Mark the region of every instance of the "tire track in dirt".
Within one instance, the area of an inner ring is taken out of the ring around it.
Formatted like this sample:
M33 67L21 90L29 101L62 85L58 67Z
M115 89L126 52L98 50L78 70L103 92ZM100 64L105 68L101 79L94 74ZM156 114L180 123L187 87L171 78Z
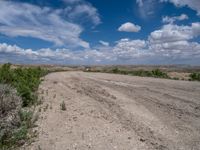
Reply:
M106 118L110 118L113 121L115 121L119 123L127 130L131 130L136 133L139 137L138 140L142 141L140 142L145 142L149 147L149 149L157 149L162 150L169 149L167 143L171 143L174 141L166 141L168 140L163 138L158 137L162 135L155 135L154 131L149 128L146 126L138 122L137 121L132 115L124 111L118 104L113 101L116 100L116 97L107 92L104 88L103 90L102 84L97 84L97 82L95 82L95 87L92 86L94 82L88 80L87 83L82 83L76 84L76 87L80 87L79 88L78 92L82 93L88 96L97 101L101 105L109 110L111 114ZM117 120L113 120L114 117L112 116L116 116ZM74 81L77 81L77 78L75 78ZM170 149L174 148L175 147L171 147Z
M163 92L155 91L157 90L152 90L147 87L143 87L139 86L140 87L134 88L137 86L132 86L129 84L117 84L113 85L114 81L110 84L107 83L109 82L100 81L93 79L90 80L94 80L100 84L106 86L110 88L113 88L119 92L123 93L128 96L134 98L135 102L136 101L147 108L150 108L151 112L155 112L153 111L156 110L155 115L156 117L156 113L159 113L157 108L161 109L159 111L166 114L169 119L170 117L170 121L175 120L175 125L176 123L177 130L186 130L185 133L190 134L189 138L190 137L192 132L196 137L195 139L200 139L199 132L200 126L194 123L192 125L190 121L195 122L197 119L197 122L199 122L200 114L199 106L200 105L195 102L189 101L176 96L174 96L170 94L166 94L167 89ZM168 149L184 149L184 146L187 150L186 146L194 143L193 139L188 138L188 142L187 140L186 143L181 143L184 145L183 148L179 148L182 146L179 145L178 147L170 148ZM164 99L168 100L168 103L163 103L157 96ZM198 142L195 141L195 145L198 143L193 149L199 149L199 145L200 143ZM177 141L182 138L182 134L177 140ZM189 109L183 109L186 105ZM175 101L175 103L170 104L171 101ZM144 93L138 92L140 91L145 91L146 93L142 92ZM194 131L193 128L197 128ZM177 104L181 104L182 105L177 105ZM183 92L182 89L181 92ZM174 118L176 119L171 119ZM181 140L179 143L180 144Z

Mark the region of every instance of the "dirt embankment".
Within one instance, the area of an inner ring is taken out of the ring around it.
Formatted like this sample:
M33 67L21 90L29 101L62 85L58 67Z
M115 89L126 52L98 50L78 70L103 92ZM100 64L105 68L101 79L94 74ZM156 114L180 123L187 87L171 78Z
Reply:
M53 73L46 76L40 87L40 97L43 101L40 118L38 122L38 129L39 135L35 142L24 149L39 150L37 149L48 150L86 150L90 149L95 150L173 150L200 150L200 83L196 82L178 81L163 79L146 78L118 75L98 73L68 72L62 72L60 73ZM60 105L64 102L66 106L66 111L61 110Z

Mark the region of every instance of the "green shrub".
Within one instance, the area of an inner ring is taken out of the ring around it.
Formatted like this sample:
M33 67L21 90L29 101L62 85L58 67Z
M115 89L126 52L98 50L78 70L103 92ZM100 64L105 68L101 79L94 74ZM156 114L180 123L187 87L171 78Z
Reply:
M112 68L112 73L119 73L120 71L117 67L113 69Z
M10 69L11 65L12 64L7 63L9 64L4 64L0 69L0 83L11 83L13 79L13 75Z
M190 76L190 80L195 81L200 81L200 73L191 73Z
M47 74L47 71L44 70L39 67L35 68L23 68L11 69L10 66L12 65L8 64L4 64L0 69L0 83L5 83L10 84L16 88L17 90L17 91L22 98L23 106L25 107L34 104L37 98L36 94L35 93L40 83L40 78L46 74Z
M170 77L166 74L168 73L165 73L158 69L154 69L156 70L152 70L152 76L158 78L168 78Z

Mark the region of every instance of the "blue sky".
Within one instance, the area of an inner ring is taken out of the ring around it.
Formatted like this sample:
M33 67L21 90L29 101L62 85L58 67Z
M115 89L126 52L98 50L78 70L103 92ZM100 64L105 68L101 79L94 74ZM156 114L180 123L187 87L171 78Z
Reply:
M14 63L61 64L183 64L200 65L200 0L0 0L0 63L10 62Z

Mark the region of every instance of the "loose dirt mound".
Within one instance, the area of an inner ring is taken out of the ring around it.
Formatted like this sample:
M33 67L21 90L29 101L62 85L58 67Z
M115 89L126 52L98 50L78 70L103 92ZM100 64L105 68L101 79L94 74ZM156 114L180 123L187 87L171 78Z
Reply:
M64 73L54 73L47 75L40 87L40 97L43 101L42 108L40 108L41 113L41 117L38 122L38 129L39 135L35 142L26 149L36 150L40 149L45 150L86 150L90 149L95 150L159 150L196 150L200 149L200 83L196 82L178 81L162 79L147 78L118 75L98 73L68 72ZM67 109L62 111L63 101Z

